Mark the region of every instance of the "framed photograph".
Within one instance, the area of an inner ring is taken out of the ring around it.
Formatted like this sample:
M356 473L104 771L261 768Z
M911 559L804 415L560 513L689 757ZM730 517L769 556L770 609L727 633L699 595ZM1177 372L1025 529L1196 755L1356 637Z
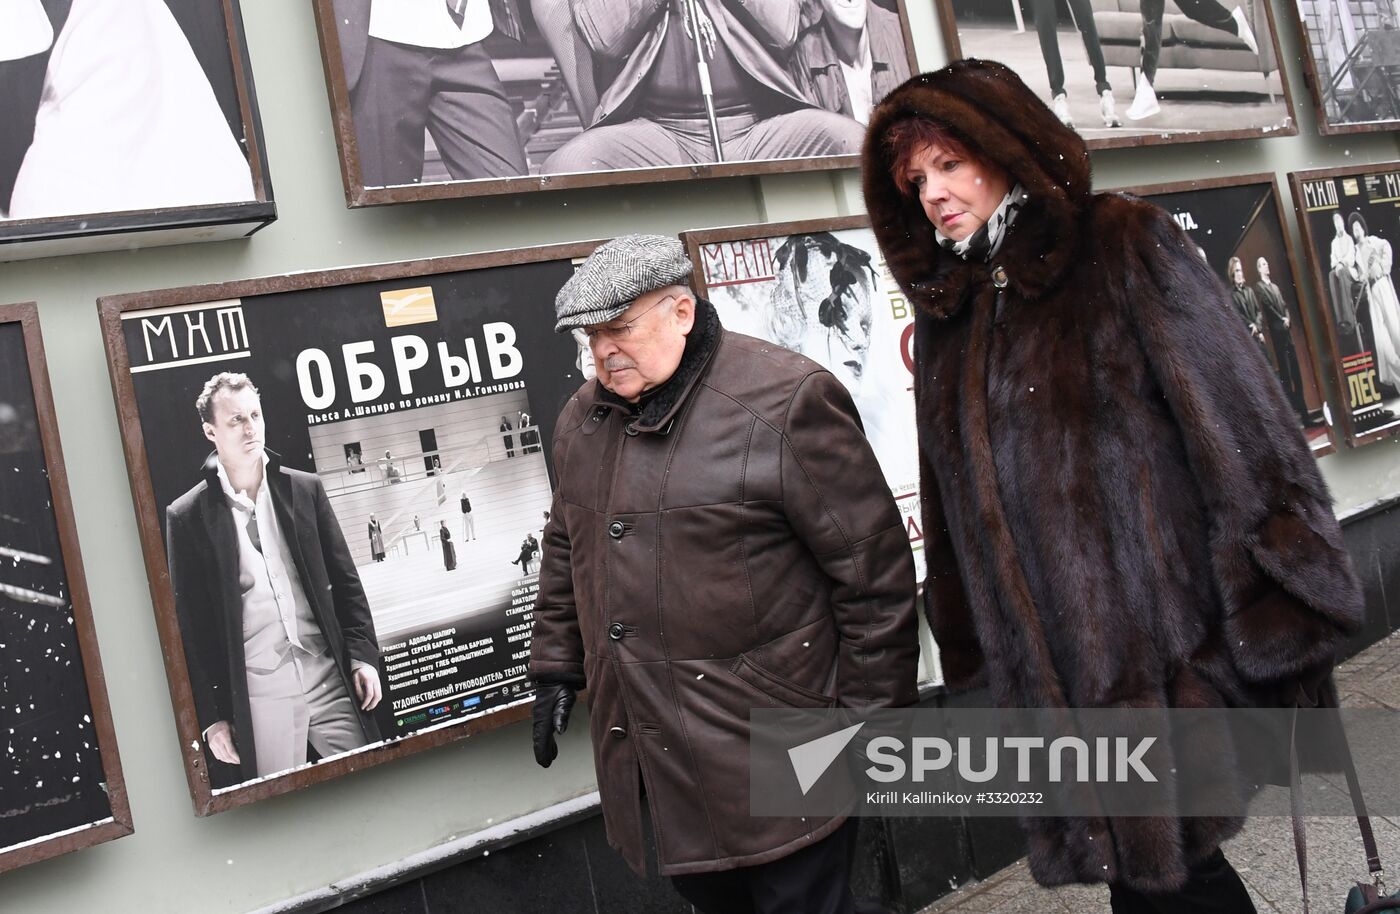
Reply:
M541 540L553 493L549 448L556 416L592 367L576 338L553 332L555 295L593 243L372 266L106 298L99 301L113 387L186 771L197 814L216 813L528 717L532 692L526 677Z
M815 360L833 373L851 393L865 429L905 523L920 582L925 575L913 382L913 309L890 275L865 215L774 224L760 224L686 232L681 235L694 266L695 291L712 303L726 329L771 341ZM921 669L921 680L941 679L931 642L923 654L933 668Z
M1400 69L1400 38L1395 7L1390 0L1352 5L1334 0L1297 0L1296 12L1303 52L1304 77L1311 90L1319 132L1326 135L1393 130L1400 129Z
M1193 240L1201 254L1230 291L1233 310L1252 335L1274 371L1315 457L1335 451L1335 440L1319 353L1303 313L1301 274L1285 229L1279 193L1271 173L1245 176L1129 188L1124 191L1149 200L1166 210Z
M57 426L35 304L0 305L0 642L5 660L0 672L6 733L4 763L0 768L0 872L132 834L133 826L114 734Z
M917 70L902 0L448 0L410 3L397 0L315 0L316 16L348 204L352 207L441 198L706 177L855 167L871 107Z
M1279 67L1280 53L1268 0L1025 0L938 0L949 58L972 57L997 60L1012 68L1064 121L1077 129L1091 149L1289 135L1297 132L1288 84Z
M9 0L0 45L0 177L0 261L248 236L276 218L238 0Z
M1321 320L1339 397L1338 419L1349 446L1359 446L1400 432L1400 308L1393 277L1393 247L1400 239L1400 163L1290 173L1289 178L1316 297L1324 310Z

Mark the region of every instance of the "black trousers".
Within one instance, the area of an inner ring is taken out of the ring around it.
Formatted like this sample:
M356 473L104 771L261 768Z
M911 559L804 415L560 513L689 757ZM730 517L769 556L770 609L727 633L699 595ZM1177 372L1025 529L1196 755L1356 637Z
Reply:
M1041 51L1048 73L1052 97L1064 93L1065 75L1058 45L1057 20L1057 0L1033 0L1033 13ZM1093 17L1093 11L1090 0L1067 0L1075 22L1081 34L1085 49L1094 74L1096 93L1100 94L1111 88L1107 78L1105 60Z
M1140 11L1143 21L1142 44L1142 73L1149 83L1154 82L1161 48L1165 0L1141 0ZM1177 6L1186 17L1211 27L1238 36L1238 28L1229 10L1215 0L1177 0Z
M365 187L411 184L422 180L424 157L424 130L431 134L450 174L458 180L516 176L528 174L523 148L518 137L514 112L490 57L479 42L460 49L440 50L405 45L370 37L363 69L351 98L360 167Z
M859 820L852 818L827 837L792 854L769 863L719 872L671 877L677 892L703 914L856 914L850 887L850 876Z
M1212 855L1191 869L1187 884L1179 892L1163 895L1142 893L1117 885L1110 885L1111 911L1115 914L1256 914L1256 909L1240 877L1218 848Z

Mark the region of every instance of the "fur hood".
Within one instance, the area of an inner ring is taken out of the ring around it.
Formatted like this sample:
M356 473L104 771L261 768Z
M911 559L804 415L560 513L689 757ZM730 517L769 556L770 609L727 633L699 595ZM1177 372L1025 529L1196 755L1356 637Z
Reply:
M891 163L881 141L891 125L914 114L941 122L979 158L999 166L1024 188L1030 198L1014 226L1010 229L997 259L1015 263L1041 262L1042 269L1015 271L1008 276L1010 285L1023 299L1036 300L1060 281L1078 253L1078 233L1068 229L1082 218L1091 200L1091 163L1084 143L1074 131L1064 126L1012 70L997 62L967 59L910 79L887 96L871 114L863 155L864 197L876 237L896 281L909 299L933 317L948 317L961 308L967 292L978 283L989 282L989 264L966 262L939 248L933 227L916 201L898 187L890 172Z

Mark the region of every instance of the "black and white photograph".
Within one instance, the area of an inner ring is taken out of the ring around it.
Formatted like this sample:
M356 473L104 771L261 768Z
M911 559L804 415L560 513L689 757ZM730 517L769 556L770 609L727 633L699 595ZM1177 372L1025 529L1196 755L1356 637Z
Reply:
M1080 133L1091 149L1295 134L1297 130L1287 82L1279 68L1279 48L1267 0L996 0L937 0L950 56L998 60L1014 70L1063 122Z
M246 55L231 35L242 35L241 19L236 0L8 0L0 43L0 166L0 260L249 234L275 217Z
M1396 295L1394 246L1400 238L1400 164L1292 173L1290 178L1295 206L1299 214L1317 299L1325 305L1321 323L1326 330L1336 386L1344 401L1339 416L1349 444L1354 446L1400 433L1400 299Z
M1400 36L1396 8L1392 0L1352 3L1339 0L1297 0L1296 9L1305 56L1303 62L1313 96L1319 131L1324 134L1348 133L1396 129L1400 124Z
M920 507L918 451L914 412L912 359L913 309L891 277L865 215L830 219L741 226L686 232L681 235L695 268L693 279L697 291L712 304L726 329L767 340L804 355L825 367L846 387L855 403L866 435L904 521L919 580L924 579L924 540ZM921 657L920 681L941 681L936 650L930 644Z
M1321 456L1335 450L1334 433L1318 356L1303 311L1300 280L1281 216L1279 196L1271 174L1246 176L1134 188L1129 192L1149 200L1166 210L1188 235L1230 293L1232 309L1270 364L1314 456Z
M912 44L899 0L316 0L317 17L349 204L355 206L431 198L855 165L872 106L914 72Z
M525 676L542 538L553 494L547 453L556 415L583 379L571 336L553 333L553 298L589 244L371 267L103 300L115 388L134 419L123 425L128 453L144 471L133 480L149 562L168 572L151 580L164 637L177 639L182 662L168 669L177 706L189 702L187 770L200 814L219 811L518 718L533 693Z
M3 762L0 766L0 872L132 833L131 820L109 709L48 384L37 313L34 305L0 305L0 655L0 713L4 719Z

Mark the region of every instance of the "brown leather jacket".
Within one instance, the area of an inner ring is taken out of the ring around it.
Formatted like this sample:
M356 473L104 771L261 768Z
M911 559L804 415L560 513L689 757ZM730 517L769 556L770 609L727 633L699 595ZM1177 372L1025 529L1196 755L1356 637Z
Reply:
M536 680L587 677L596 770L609 841L640 874L645 868L640 812L641 786L648 800L663 875L717 871L775 860L836 829L841 819L757 818L749 816L748 712L755 707L889 707L915 701L917 649L913 562L900 518L846 389L815 362L757 339L725 331L703 303L681 369L638 413L590 380L563 409L553 446L558 485L545 535L530 668Z

